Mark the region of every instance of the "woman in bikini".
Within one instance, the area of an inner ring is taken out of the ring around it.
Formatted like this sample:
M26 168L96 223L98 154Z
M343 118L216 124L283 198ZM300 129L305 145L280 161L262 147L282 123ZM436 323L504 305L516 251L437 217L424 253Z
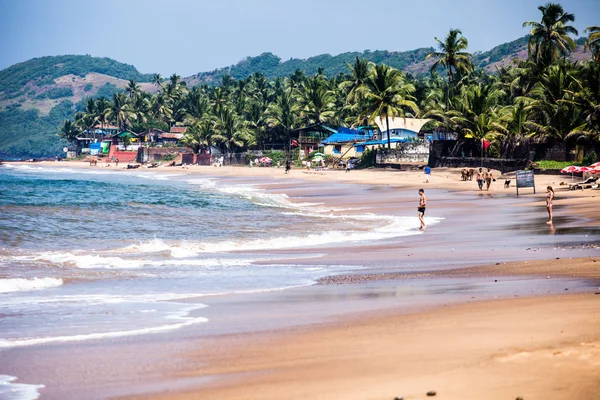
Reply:
M552 206L553 206L552 202L554 198L555 195L552 187L548 185L547 189L547 192L546 205L549 217L549 219L546 224L552 224L552 219L553 218L552 211Z

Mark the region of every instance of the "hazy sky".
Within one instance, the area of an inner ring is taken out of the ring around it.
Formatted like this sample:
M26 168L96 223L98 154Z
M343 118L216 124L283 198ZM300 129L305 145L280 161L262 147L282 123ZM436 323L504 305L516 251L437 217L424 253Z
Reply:
M247 57L270 51L285 60L292 58L305 58L324 53L337 54L348 51L379 50L400 51L435 45L434 36L444 38L449 29L459 28L468 39L470 51L485 51L498 44L518 38L528 33L521 25L526 20L540 21L541 14L537 7L548 2L544 0L321 0L287 1L279 0L0 0L0 69L35 57L66 54L86 54L111 58L133 65L142 73L158 72L166 76L175 73L185 76L233 64ZM600 0L571 0L561 2L566 11L576 14L575 26L582 36L585 26L600 25Z

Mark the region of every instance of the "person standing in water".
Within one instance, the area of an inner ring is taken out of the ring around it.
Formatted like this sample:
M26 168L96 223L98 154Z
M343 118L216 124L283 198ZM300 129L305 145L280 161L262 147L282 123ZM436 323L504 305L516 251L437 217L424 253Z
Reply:
M418 216L420 223L420 230L424 230L425 229L424 216L425 213L427 200L423 189L419 189L418 193L420 197L418 211Z
M479 168L477 175L477 183L480 191L481 190L483 189L484 177L483 171L482 168Z
M551 186L547 186L547 192L546 205L549 219L546 223L550 225L554 222L552 220L553 218L553 211L552 213L553 202L552 204L555 195L552 187Z

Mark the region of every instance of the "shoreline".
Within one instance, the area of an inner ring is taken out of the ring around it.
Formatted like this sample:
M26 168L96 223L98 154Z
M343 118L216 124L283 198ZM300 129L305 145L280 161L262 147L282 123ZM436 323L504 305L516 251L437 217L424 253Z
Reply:
M131 398L163 398L167 399L200 398L333 398L327 394L337 393L340 398L392 398L397 395L418 397L425 387L422 381L455 374L455 382L469 383L466 377L478 371L466 368L460 373L444 359L447 349L438 348L438 354L429 352L429 345L437 339L426 324L453 323L452 319L443 315L442 310L451 308L454 319L482 314L482 323L492 325L498 320L493 310L507 315L499 323L512 325L512 318L526 322L522 308L524 304L547 316L553 316L551 305L557 306L564 298L569 305L563 315L574 321L571 328L599 313L598 297L588 293L553 297L535 296L515 299L464 301L446 305L434 305L432 309L407 311L399 307L361 311L348 315L339 315L326 323L315 322L285 329L218 336L219 346L198 346L199 339L186 339L186 367L176 373L161 374L166 380L162 388L149 385ZM370 272L357 271L323 281L347 294L346 285L357 286L367 293L369 286L383 281L390 286L409 274L392 261L409 256L412 264L425 266L440 257L450 257L469 266L433 270L433 276L442 279L468 276L481 278L493 276L527 277L580 278L594 284L600 282L600 269L594 258L571 258L577 250L597 252L592 238L588 249L573 247L567 257L555 257L556 250L548 248L535 254L522 251L513 255L518 261L501 264L478 261L489 257L481 248L459 247L458 238L452 237L450 225L470 221L476 229L465 240L486 243L476 232L478 227L499 238L492 249L501 250L505 243L514 248L530 234L521 232L521 239L498 233L511 227L503 216L521 215L525 222L518 225L534 231L548 228L536 222L545 212L541 206L545 193L526 195L518 202L510 202L515 189L503 189L498 181L490 192L477 193L475 182L460 182L457 171L433 169L432 184L425 184L422 171L365 170L348 173L332 171L322 174L283 174L283 169L272 168L208 167L192 167L179 170L169 168L139 169L133 172L215 177L226 182L253 184L273 193L287 193L292 201L303 201L311 185L330 186L322 199L327 207L336 202L346 208L366 206L386 212L392 199L405 202L404 191L422 187L440 194L453 192L463 197L448 196L433 200L433 210L453 210L453 214L439 229L434 226L423 235L412 236L400 245L357 246L324 249L325 258L302 260L302 264L325 262L332 265L342 265L352 257L368 254ZM600 192L558 191L555 214L558 235L576 231L596 235L600 213L598 202ZM408 391L393 390L395 362L387 357L387 350L404 360L406 351L413 356L402 362L403 371L428 367L428 360L438 359L446 368L433 373L415 374L407 383ZM401 332L422 343L412 350L389 341L385 350L376 341L390 329L404 329L406 319L425 324L420 336L410 330ZM444 378L437 388L445 398L462 398L477 394L476 398L502 398L496 386L481 387L479 392L464 391ZM463 363L504 350L491 346L484 353L460 341L461 330L453 327L449 341L458 341L467 347L451 355ZM573 338L591 337L592 347L585 347L586 357L594 358L600 339L587 325L587 329L576 329ZM598 372L597 365L588 365L571 378L591 388L585 394L595 393L587 372ZM504 213L492 212L499 220L492 224L478 219L491 204L505 204ZM358 364L383 364L373 367L377 374L345 367L339 360L355 357ZM354 354L353 342L362 343L384 359L375 362L371 354ZM556 335L542 345L548 347L558 340L557 351L580 351L574 338L568 350ZM361 190L358 199L339 199L341 185ZM480 339L486 343L501 339L489 327L482 336L470 336L475 345ZM60 162L47 162L44 166L72 167L76 169L110 169ZM422 237L456 247L456 252L435 248ZM561 177L547 176L538 181L536 187L557 183ZM535 385L536 395L554 393L543 389L548 379ZM543 335L543 320L539 327L532 326L529 331L533 336ZM502 370L502 379L510 383L511 371ZM318 284L311 287L312 294L318 297L321 290ZM536 360L541 343L532 341ZM411 196L410 205L402 207L414 215ZM332 341L336 343L336 352L326 347ZM281 352L296 355L290 358L279 357ZM512 388L529 396L518 384ZM369 201L371 194L379 194L376 202ZM295 348L298 341L311 346ZM519 343L512 341L505 346L519 347ZM365 187L373 188L374 193L364 193ZM425 361L415 356L418 348ZM575 209L580 216L575 218L570 215ZM426 268L412 272L429 273ZM349 380L358 385L343 384ZM411 245L421 250L416 254ZM181 378L188 384L179 385Z

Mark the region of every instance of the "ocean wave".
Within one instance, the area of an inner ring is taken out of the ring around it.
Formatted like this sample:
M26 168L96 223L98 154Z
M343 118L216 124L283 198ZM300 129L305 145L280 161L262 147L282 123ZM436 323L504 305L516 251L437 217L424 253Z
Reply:
M0 293L5 293L23 291L38 290L57 287L63 285L63 279L46 277L44 278L38 278L28 279L18 278L0 279Z
M34 400L40 397L39 389L44 388L45 385L28 384L20 383L15 383L17 377L5 375L0 375L0 399L15 400Z
M218 187L215 189L219 192L240 197L247 199L256 204L261 206L288 209L301 209L311 207L314 211L314 208L323 204L324 203L311 203L307 202L301 203L296 203L289 200L289 196L283 193L279 194L270 193L264 190L252 186L238 185L232 185L234 186Z
M142 268L147 262L143 260L126 259L118 257L106 257L98 255L76 254L69 252L45 252L35 256L28 256L14 257L17 259L28 259L36 261L43 261L64 266L85 269L133 269Z
M170 315L165 318L183 320L182 322L138 329L117 331L85 334L48 337L29 338L17 339L0 339L0 348L8 348L19 347L43 344L68 342L93 340L113 338L118 338L130 336L136 336L146 334L166 332L176 330L200 323L208 322L208 318L199 317L193 318L189 316L189 312L198 308L200 308L196 306L189 308L181 314L177 315Z

